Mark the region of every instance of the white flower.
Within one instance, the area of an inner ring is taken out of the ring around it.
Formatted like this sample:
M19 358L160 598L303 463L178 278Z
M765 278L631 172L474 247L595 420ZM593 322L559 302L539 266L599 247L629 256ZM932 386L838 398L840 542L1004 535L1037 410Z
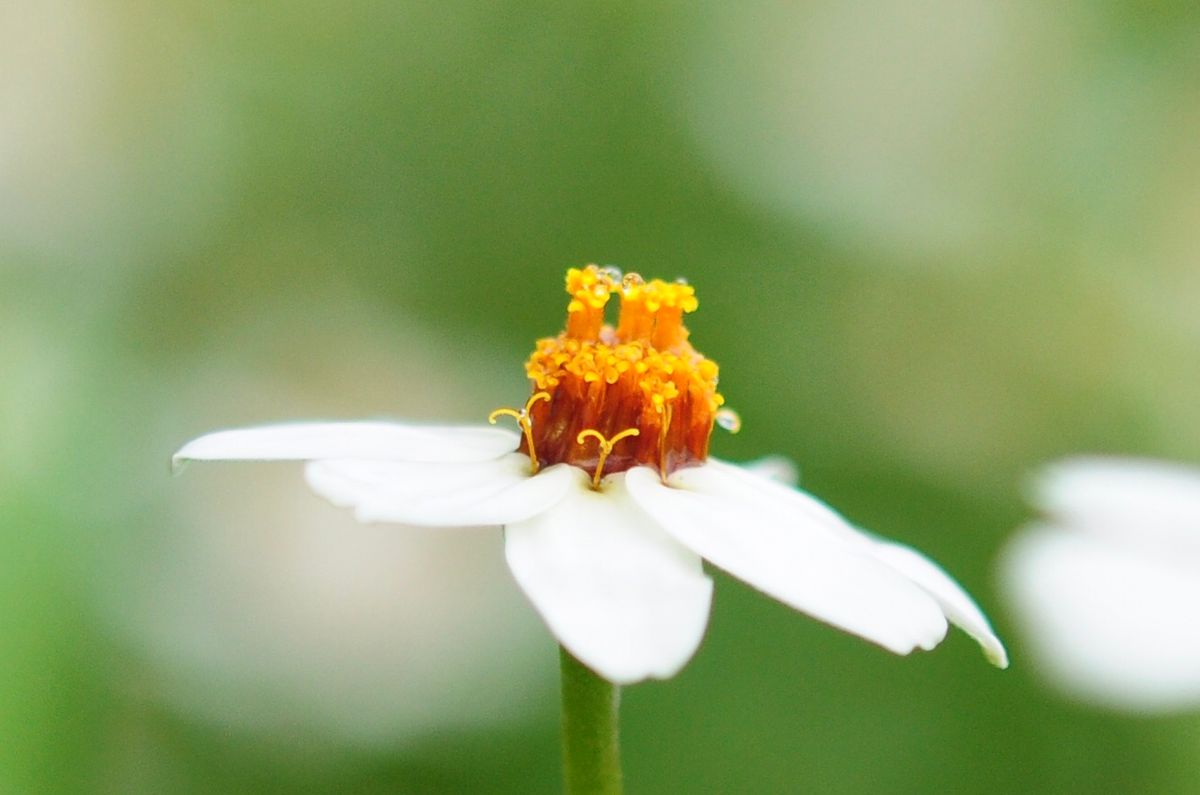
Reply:
M1163 462L1115 458L1077 458L1050 466L1036 478L1034 498L1046 519L1025 529L1008 547L1000 568L1008 596L1029 637L1034 659L1054 683L1076 698L1109 707L1147 713L1200 707L1200 470Z
M1007 666L1006 653L977 606L943 570L912 549L863 534L816 499L754 471L715 460L706 454L713 423L726 420L716 388L717 368L689 345L681 314L697 308L692 287L619 275L591 266L568 272L569 314L565 333L539 342L526 367L536 392L522 410L501 410L517 419L522 435L491 427L435 427L379 422L289 424L212 433L183 446L174 460L305 460L308 484L319 494L354 511L359 520L436 527L505 526L505 557L515 578L560 644L598 673L617 684L672 676L690 659L704 636L713 584L702 568L702 558L794 608L899 654L936 647L953 621L977 640L995 665ZM617 327L604 326L603 309L613 292L623 299Z

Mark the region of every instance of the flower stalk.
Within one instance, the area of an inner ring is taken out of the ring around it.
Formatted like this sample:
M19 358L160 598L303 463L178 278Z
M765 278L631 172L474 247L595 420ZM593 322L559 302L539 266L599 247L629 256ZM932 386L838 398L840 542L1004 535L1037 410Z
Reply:
M619 688L593 672L564 648L560 647L563 758L565 792L569 795L620 795L623 789L618 736Z

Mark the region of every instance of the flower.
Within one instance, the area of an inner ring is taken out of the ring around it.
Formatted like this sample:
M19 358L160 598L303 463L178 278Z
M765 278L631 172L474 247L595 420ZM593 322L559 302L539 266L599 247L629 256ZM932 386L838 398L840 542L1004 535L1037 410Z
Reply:
M1138 712L1159 712L1200 706L1200 469L1146 459L1082 457L1047 466L1034 480L1034 501L1046 518L1024 529L1009 545L1000 563L1004 590L1029 639L1033 658L1053 684L1076 698L1102 706Z
M899 654L936 647L953 621L978 641L993 664L1007 666L1006 652L972 599L937 566L914 550L860 532L821 502L768 476L709 457L708 444L715 423L735 429L738 421L717 391L718 367L692 348L682 318L698 306L693 287L590 266L567 273L568 315L565 332L539 341L525 367L534 392L522 409L499 409L488 419L515 418L521 435L492 427L437 427L386 422L300 423L216 432L189 442L174 460L305 460L307 482L319 495L354 510L357 519L434 527L503 525L506 561L517 582L560 644L600 675L619 685L674 675L692 657L706 630L712 590L702 559L796 609ZM614 293L622 299L617 326L605 325L605 307Z

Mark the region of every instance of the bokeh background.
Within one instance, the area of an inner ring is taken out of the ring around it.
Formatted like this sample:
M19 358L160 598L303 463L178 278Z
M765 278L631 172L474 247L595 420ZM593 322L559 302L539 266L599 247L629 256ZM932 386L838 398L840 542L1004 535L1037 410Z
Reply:
M901 660L793 613L721 575L709 634L697 658L677 678L624 692L625 759L630 792L1200 792L1200 719L1193 715L1129 718L1070 703L1044 687L996 593L994 560L1028 512L1021 484L1036 464L1074 451L1131 452L1190 462L1200 455L1200 13L1194 3L984 1L528 3L269 3L5 0L0 15L0 792L542 793L559 787L555 648L504 571L498 532L361 527L305 490L297 466L196 466L172 479L166 460L187 438L217 427L290 418L387 416L475 421L526 396L521 364L535 338L561 328L564 268L594 261L696 284L693 342L722 365L723 391L745 421L741 435L716 437L714 452L734 459L781 452L799 463L803 484L860 524L928 551L975 593L1010 645L1013 668L996 672L959 632L935 652Z

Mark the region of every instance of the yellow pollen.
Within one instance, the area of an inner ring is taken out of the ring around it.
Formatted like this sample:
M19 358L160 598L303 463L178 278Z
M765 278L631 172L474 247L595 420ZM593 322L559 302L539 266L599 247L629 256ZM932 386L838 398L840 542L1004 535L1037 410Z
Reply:
M609 439L595 429L587 429L580 431L576 438L576 443L582 445L587 438L595 438L599 444L599 456L592 481L592 488L598 490L603 474L604 465L615 444L625 438L638 436L640 432L635 428L628 428L618 433Z
M500 416L512 416L521 428L528 446L532 474L537 474L540 468L540 464L536 452L532 426L531 410L535 403L542 400L549 401L551 397L550 393L542 390L533 394L521 410L510 408L499 408L491 412L488 417L489 424L495 424Z

